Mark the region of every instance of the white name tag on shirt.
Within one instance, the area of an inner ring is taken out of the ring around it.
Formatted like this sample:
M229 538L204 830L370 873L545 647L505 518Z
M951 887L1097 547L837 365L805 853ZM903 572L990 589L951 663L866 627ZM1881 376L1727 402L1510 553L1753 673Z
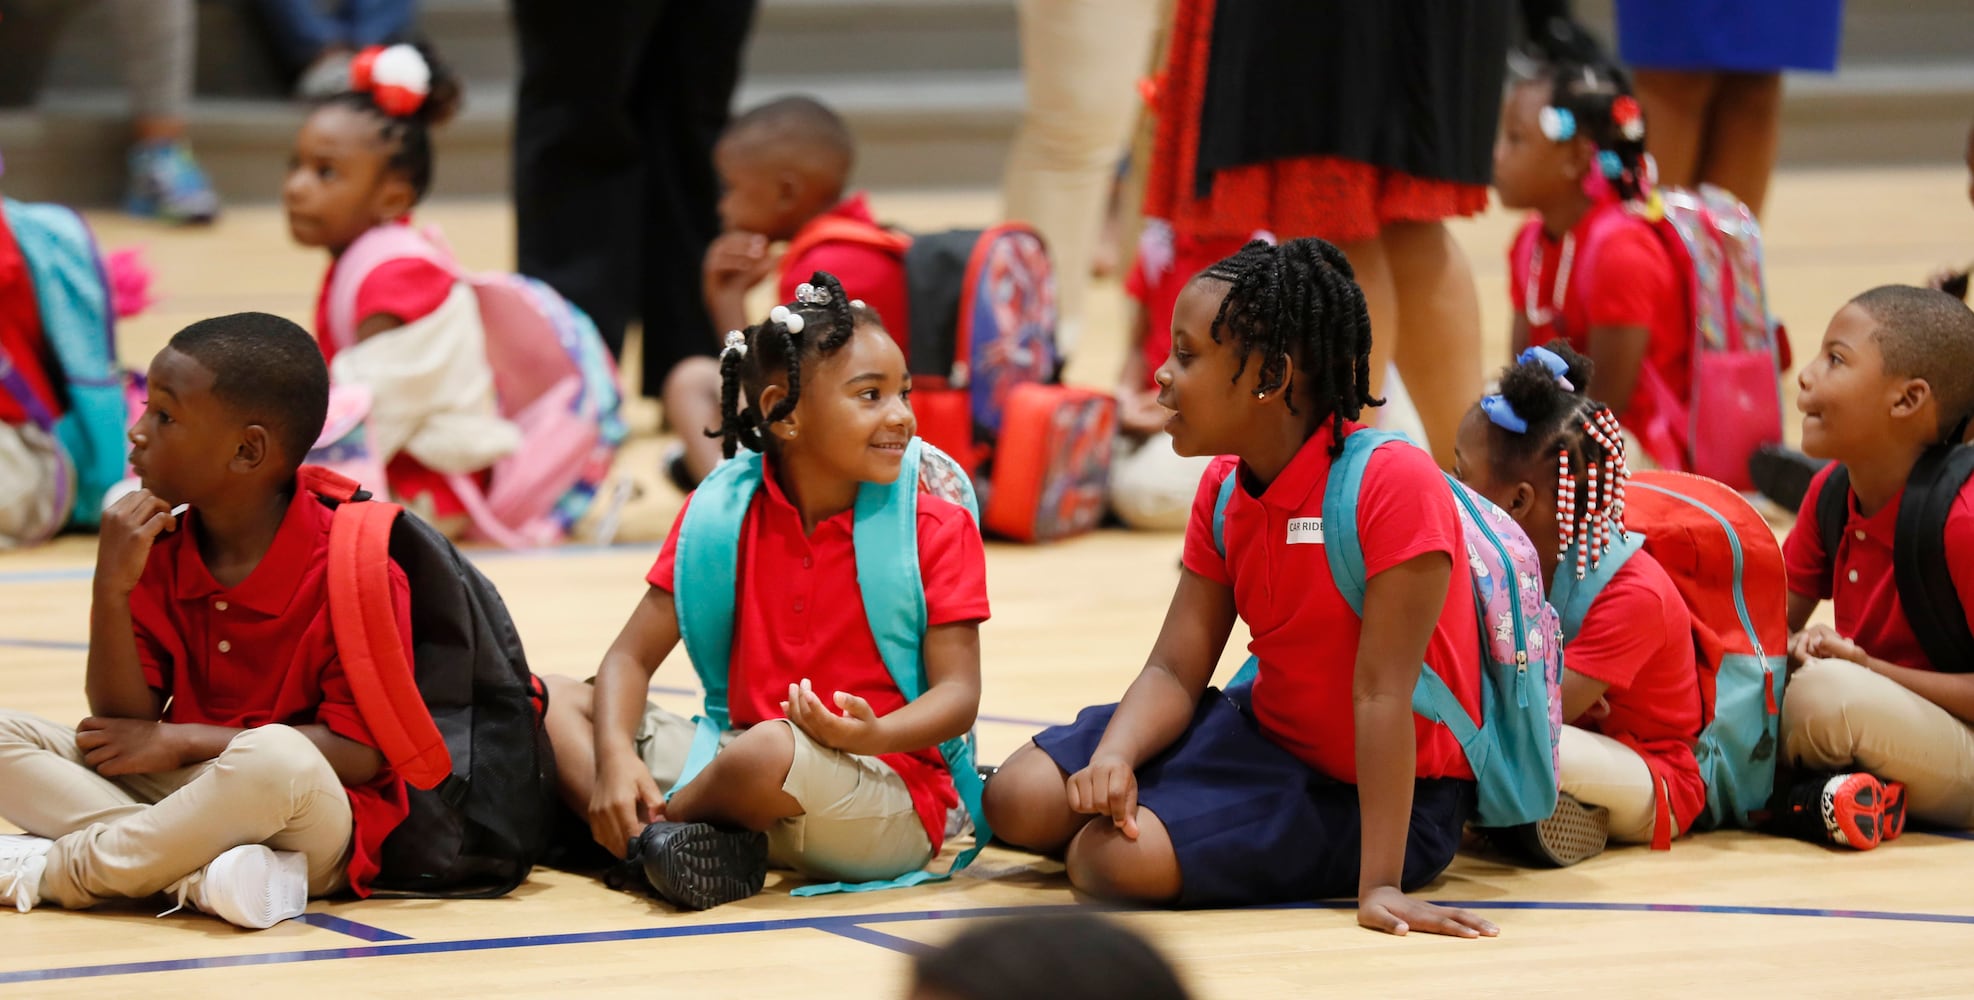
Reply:
M1305 544L1324 544L1322 518L1296 518L1288 521L1286 542L1290 545Z

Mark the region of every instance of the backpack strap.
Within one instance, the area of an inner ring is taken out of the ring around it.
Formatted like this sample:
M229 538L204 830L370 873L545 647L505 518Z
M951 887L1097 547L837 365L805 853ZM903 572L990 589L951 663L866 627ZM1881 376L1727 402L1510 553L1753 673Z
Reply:
M390 503L348 500L344 492L344 502L337 502L331 525L328 558L329 610L337 649L357 707L378 748L399 776L420 790L463 785L453 774L451 755L418 688L405 637L398 629L389 576L391 532L402 508ZM325 494L325 500L336 502L338 497Z
M763 479L762 455L748 451L717 466L697 488L681 522L675 550L674 593L682 639L705 693L703 719L722 731L730 728L727 689L737 595L739 538L744 520ZM686 783L684 776L673 791Z
M15 400L30 421L42 430L53 436L57 425L56 417L49 411L24 374L14 362L11 353L4 344L0 344L0 392Z
M1840 464L1834 466L1820 487L1814 512L1814 521L1825 557L1824 574L1825 589L1834 594L1835 560L1849 516L1850 476L1847 468Z
M1213 513L1212 528L1213 539L1217 550L1223 559L1228 555L1225 539L1225 521L1227 509L1237 485L1238 473L1237 464L1222 482L1217 497Z
M429 237L408 225L395 223L373 227L351 244L338 259L328 289L326 316L329 330L323 331L342 350L355 344L357 327L362 318L356 315L356 300L363 283L379 265L398 259L419 259L428 261L458 276L460 270L452 257Z
M1574 559L1559 559L1548 590L1550 604L1557 610L1566 643L1575 638L1589 609L1614 577L1633 556L1644 548L1645 536L1642 531L1626 531L1619 536L1580 580L1573 571Z
M1906 617L1934 669L1944 673L1974 673L1974 638L1950 570L1944 538L1948 518L1965 484L1974 473L1974 446L1934 446L1922 455L1911 473L1897 516L1894 543L1894 567L1896 587Z

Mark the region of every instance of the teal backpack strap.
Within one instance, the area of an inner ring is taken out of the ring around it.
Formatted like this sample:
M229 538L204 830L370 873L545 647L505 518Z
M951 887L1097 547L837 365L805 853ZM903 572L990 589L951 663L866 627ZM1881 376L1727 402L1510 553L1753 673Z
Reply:
M858 493L854 532L859 584L871 630L891 677L909 702L923 695L927 685L921 650L927 615L917 548L917 510L921 463L953 461L928 444L916 439L907 448L899 480L889 485L868 484ZM805 896L906 887L930 881L942 881L969 865L993 836L981 808L984 785L979 776L970 739L962 735L939 746L961 801L975 825L975 845L959 855L947 873L918 870L896 878L859 883L832 883L804 886L791 891L791 895Z
M72 522L90 527L100 523L103 496L124 477L129 419L124 382L115 351L112 308L108 282L93 236L81 217L65 206L5 201L0 207L27 266L46 340L62 370L53 379L63 385L70 409L57 423L56 436L76 467L78 490Z
M740 529L762 480L762 456L749 452L719 465L697 488L683 518L675 550L673 593L682 640L705 692L704 714L696 720L699 728L680 777L667 796L685 786L717 754L721 735L730 727L727 687L737 595L738 555Z
M1548 591L1550 602L1558 613L1566 643L1575 638L1590 607L1618 572L1635 554L1643 549L1645 537L1643 532L1625 532L1610 545L1580 580L1575 574L1573 554L1558 560ZM1578 541L1579 547L1586 543Z
M1225 536L1225 524L1226 512L1236 487L1239 474L1237 465L1222 482L1217 497L1213 514L1212 527L1213 539L1217 550L1224 560L1227 555ZM1229 689L1253 682L1258 674L1259 658L1251 655L1227 683L1224 689Z

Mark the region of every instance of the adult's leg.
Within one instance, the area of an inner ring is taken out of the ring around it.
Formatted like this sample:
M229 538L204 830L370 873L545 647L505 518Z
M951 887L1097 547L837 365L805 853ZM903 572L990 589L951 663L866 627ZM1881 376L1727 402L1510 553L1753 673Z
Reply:
M1048 242L1058 279L1061 342L1065 353L1072 352L1079 335L1092 258L1118 162L1131 131L1138 101L1134 82L1145 72L1158 23L1157 6L1147 0L1021 0L1018 7L1026 106L1007 165L1004 216L1034 224Z
M1046 855L1059 855L1083 826L1091 822L1091 817L1069 809L1066 786L1067 774L1031 741L1011 755L986 783L982 807L997 840Z
M1707 126L1704 157L1698 171L1698 180L1724 188L1742 200L1757 217L1761 214L1777 157L1783 84L1779 73L1728 73L1721 76Z
M1563 727L1560 748L1561 770L1561 790L1588 806L1601 806L1609 812L1609 836L1625 843L1647 843L1652 840L1656 816L1656 785L1652 774L1643 758L1620 742L1567 724Z
M1908 815L1930 822L1968 830L1974 823L1974 728L1912 691L1855 663L1838 660L1811 660L1792 673L1784 699L1782 720L1784 760L1814 771L1861 770L1906 785Z
M117 0L113 12L137 136L140 141L182 140L193 86L196 33L194 0Z
M1399 222L1388 225L1381 235L1399 307L1393 355L1410 397L1427 434L1434 459L1444 468L1451 469L1456 430L1468 407L1479 398L1482 382L1480 311L1473 275L1463 251L1442 222Z
M273 35L275 44L284 63L292 70L303 70L334 47L354 44L343 25L326 13L316 0L258 0L259 12Z
M1711 72L1640 68L1633 73L1634 90L1645 115L1647 125L1646 144L1658 167L1659 182L1664 186L1690 187L1700 179L1700 170L1709 142L1711 110L1720 82L1719 75Z
M1382 238L1375 238L1342 244L1340 248L1346 255L1365 298L1373 335L1369 374L1372 395L1380 395L1398 341L1400 306L1388 250Z
M633 82L659 15L657 3L607 0L570 4L556 0L512 0L511 8L519 46L521 69L516 108L514 178L519 270L548 284L589 313L612 352L620 355L640 276L638 248L642 245L643 150L638 140Z
M413 27L417 13L415 0L343 0L343 15L349 43L358 48L398 41L408 36Z
M636 216L641 238L642 376L645 395L658 396L673 368L686 357L712 354L719 344L702 296L702 269L707 247L721 229L717 213L720 185L712 163L712 150L728 121L739 72L741 52L751 26L756 0L723 0L719 2L670 2L649 40L635 86L645 196Z

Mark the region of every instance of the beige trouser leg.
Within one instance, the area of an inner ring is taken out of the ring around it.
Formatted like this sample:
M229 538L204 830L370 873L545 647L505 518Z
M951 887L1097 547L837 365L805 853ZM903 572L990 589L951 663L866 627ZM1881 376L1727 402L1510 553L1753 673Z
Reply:
M1908 815L1929 822L1961 828L1974 828L1974 728L1898 683L1845 660L1811 660L1793 672L1785 693L1782 725L1785 760L1813 770L1835 771L1855 768L1906 786Z
M1650 843L1653 837L1656 814L1656 783L1644 759L1628 746L1608 737L1568 725L1562 728L1560 748L1561 764L1561 790L1587 805L1604 807L1609 813L1609 832L1612 839L1627 843Z
M326 760L308 739L288 726L268 726L241 733L211 762L157 774L104 778L87 767L71 729L22 713L0 712L0 814L32 834L56 839L40 889L44 901L77 909L111 898L139 898L155 894L234 847L261 842L277 850L302 852L308 859L311 895L326 895L344 888L353 822L346 792Z
M1035 225L1048 243L1058 281L1062 350L1067 355L1074 349L1080 327L1092 256L1117 164L1125 152L1140 101L1135 83L1146 71L1158 23L1158 5L1148 0L1020 0L1018 7L1026 106L1005 173L1005 215Z
M1123 437L1117 438L1109 484L1111 507L1121 521L1133 529L1147 531L1180 531L1185 529L1200 481L1213 457L1181 457L1174 453L1170 436L1160 432L1137 444Z

